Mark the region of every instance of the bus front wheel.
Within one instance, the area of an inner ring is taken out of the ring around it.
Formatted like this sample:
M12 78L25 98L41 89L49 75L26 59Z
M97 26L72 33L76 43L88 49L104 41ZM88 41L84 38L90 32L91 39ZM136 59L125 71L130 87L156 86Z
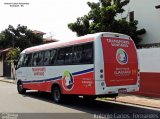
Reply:
M61 103L62 101L62 97L64 96L62 96L60 88L57 86L55 87L53 87L52 90L52 97L55 103Z
M23 88L23 86L22 82L18 82L17 85L17 89L19 94L25 94L26 93L26 89Z

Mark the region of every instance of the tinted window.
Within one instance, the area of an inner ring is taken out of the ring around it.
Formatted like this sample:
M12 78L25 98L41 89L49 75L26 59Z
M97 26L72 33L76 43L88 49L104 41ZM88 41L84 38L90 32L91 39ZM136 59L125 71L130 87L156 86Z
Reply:
M67 65L72 64L72 53L73 55L72 51L72 47L65 47L67 48L62 48L58 50L58 55L56 61L56 65Z
M54 64L54 63L56 56L56 50L47 50L49 51L44 51L33 53L33 58L31 54L27 54L24 63L25 61L25 66L32 66L30 65L35 66L43 66L47 65Z
M24 63L23 64L24 60L24 54L21 54L17 65L17 68L22 67Z
M26 54L25 58L24 59L24 66L31 66L31 64L32 54Z
M68 65L71 64L72 64L72 47L67 47L69 48L64 48L65 52L65 60L64 64Z
M50 57L50 53L52 53L48 50L49 51L45 51L44 54L44 60L43 61L44 65L49 65Z
M77 64L81 63L82 59L82 55L83 47L81 44L80 46L76 46L74 47L73 58L73 64Z
M58 50L58 54L55 64L58 65L63 65L64 64L65 54L65 49L63 48Z
M85 64L92 64L93 62L93 43L91 43L83 45L82 59L82 63Z
M87 43L89 44L77 45L79 46L74 46L73 59L73 63L76 64L92 64L93 62L93 43Z
M38 66L42 66L43 64L44 56L44 52L42 51L43 52L39 52L38 55L38 60L37 64Z
M93 62L93 43L86 43L88 44L83 44L75 46L72 46L64 48L50 50L38 52L37 53L33 53L33 57L31 54L26 55L24 62L25 66L31 66L32 63L32 66L38 66L55 65L63 65L86 64L92 64Z
M34 53L33 55L32 66L38 66L39 58L38 57L38 53Z
M55 64L56 54L57 54L57 50L53 49L55 50L51 50L50 59L50 63L51 65Z

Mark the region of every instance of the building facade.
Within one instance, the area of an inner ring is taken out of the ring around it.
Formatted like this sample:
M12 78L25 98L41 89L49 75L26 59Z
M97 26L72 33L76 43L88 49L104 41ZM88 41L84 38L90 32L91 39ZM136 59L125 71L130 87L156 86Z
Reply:
M135 94L137 94L146 96L157 97L159 98L160 96L160 88L159 90L160 84L160 67L159 63L160 59L160 48L152 48L155 47L160 47L160 0L130 0L130 3L126 6L125 7L125 13L123 13L121 17L127 17L128 19L128 21L137 20L138 20L138 29L140 29L144 28L146 31L145 35L140 36L144 39L140 42L139 47L142 48L144 49L138 49L138 53L140 69L140 91Z
M12 49L10 48L5 48L7 49L0 50L0 76L11 77L12 77L12 72L11 74L12 67L11 69L11 64L8 63L6 59L6 54Z
M122 14L122 17L128 16L128 20L138 20L138 29L142 29L142 28L146 29L146 34L142 35L143 41L141 42L140 43L141 46L149 46L147 47L156 46L160 46L160 0L130 0L130 2L125 8L126 12Z

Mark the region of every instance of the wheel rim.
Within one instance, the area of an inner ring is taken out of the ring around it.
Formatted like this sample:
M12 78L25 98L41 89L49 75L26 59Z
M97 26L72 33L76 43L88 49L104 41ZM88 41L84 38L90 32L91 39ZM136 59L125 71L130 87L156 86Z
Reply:
M22 91L23 87L22 88L22 84L19 84L18 86L18 90L21 91Z
M60 91L57 89L55 89L54 93L54 97L55 101L59 101L60 99Z

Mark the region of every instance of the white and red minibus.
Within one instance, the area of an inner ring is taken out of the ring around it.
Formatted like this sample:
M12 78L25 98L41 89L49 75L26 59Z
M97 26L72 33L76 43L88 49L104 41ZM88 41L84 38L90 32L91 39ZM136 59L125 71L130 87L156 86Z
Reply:
M139 84L140 80L139 76L138 61L137 53L135 45L131 37L122 34L106 32L100 32L102 33L91 34L84 36L78 38L72 41L64 42L51 43L33 47L28 48L21 52L19 60L16 69L17 90L21 94L26 92L26 90L35 90L47 92L50 92L55 102L60 102L64 100L64 96L69 95L73 95L82 96L86 99L94 99L97 97L105 96L106 97L116 97L120 93L134 92L139 90Z

